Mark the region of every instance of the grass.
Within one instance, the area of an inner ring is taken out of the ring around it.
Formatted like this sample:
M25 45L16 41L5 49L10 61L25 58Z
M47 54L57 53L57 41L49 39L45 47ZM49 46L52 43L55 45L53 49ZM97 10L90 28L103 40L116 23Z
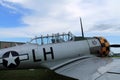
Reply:
M59 75L55 73L52 71L47 70L43 69L37 69L35 70L1 70L0 73L0 80L73 80L73 79Z

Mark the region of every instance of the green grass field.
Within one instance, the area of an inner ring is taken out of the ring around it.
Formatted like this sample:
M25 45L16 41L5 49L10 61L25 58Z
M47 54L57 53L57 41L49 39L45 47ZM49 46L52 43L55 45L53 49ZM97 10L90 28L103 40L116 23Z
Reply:
M43 69L38 69L34 70L1 70L0 73L0 80L73 80L73 79L62 76L55 73L51 71Z

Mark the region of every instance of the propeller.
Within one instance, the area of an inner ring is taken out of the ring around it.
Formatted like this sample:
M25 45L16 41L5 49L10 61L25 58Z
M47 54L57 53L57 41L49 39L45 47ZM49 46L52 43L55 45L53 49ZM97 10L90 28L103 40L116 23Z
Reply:
M80 16L80 20L81 30L82 36L84 39L84 33L83 29L82 20Z
M120 44L113 44L111 45L109 46L111 47L120 47Z

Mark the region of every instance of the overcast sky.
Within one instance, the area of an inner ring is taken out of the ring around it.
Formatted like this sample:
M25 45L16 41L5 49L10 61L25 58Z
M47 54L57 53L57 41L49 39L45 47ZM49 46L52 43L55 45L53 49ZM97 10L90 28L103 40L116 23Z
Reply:
M79 19L81 16L83 24L85 36L103 36L107 38L111 43L120 43L120 9L119 11L120 5L120 0L0 0L0 40L5 40L10 41L8 40L19 41L26 41L26 39L36 36L49 34L56 33L60 33L72 31L71 32L76 35L81 35L80 28Z

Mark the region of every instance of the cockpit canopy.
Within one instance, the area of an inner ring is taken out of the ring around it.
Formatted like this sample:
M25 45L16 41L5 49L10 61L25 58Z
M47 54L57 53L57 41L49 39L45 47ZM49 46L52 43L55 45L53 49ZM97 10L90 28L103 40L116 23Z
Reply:
M74 35L70 32L66 33L60 34L59 33L50 35L46 35L46 36L41 35L40 37L36 37L32 39L31 39L30 43L38 44L41 45L55 43L59 43L63 42L72 41L74 40Z

